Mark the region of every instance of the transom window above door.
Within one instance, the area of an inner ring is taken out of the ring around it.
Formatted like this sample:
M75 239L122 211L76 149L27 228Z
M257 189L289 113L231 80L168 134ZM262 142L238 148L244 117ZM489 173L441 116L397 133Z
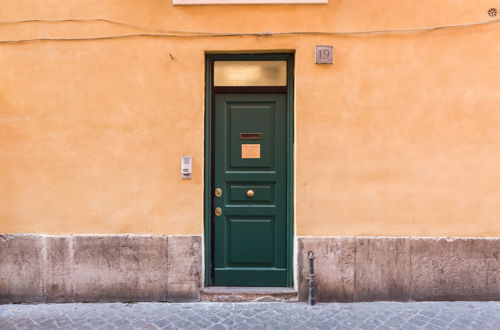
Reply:
M228 86L232 87L243 86L287 86L287 62L283 60L277 60L273 61L269 60L267 61L214 61L214 86Z

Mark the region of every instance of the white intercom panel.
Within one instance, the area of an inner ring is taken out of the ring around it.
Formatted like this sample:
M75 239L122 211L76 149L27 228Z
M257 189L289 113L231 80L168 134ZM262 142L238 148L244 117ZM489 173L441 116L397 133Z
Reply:
M192 157L190 156L181 156L181 178L184 179L191 179L192 175Z

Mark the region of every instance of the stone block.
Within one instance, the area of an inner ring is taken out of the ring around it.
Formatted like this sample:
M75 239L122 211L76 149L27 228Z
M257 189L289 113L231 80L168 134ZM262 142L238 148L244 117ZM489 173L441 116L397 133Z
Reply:
M73 299L77 301L165 301L167 289L167 236L135 236L124 235L109 236L93 235L85 236L73 236L74 269L73 278Z
M500 269L495 261L495 251L499 251L500 239L466 238L411 238L411 263L412 299L417 300L479 300L500 298L500 287L497 281L500 277Z
M45 294L45 300L49 302L64 302L70 300L73 294L72 285L73 269L72 240L72 236L44 236L42 238L46 252L44 254L45 258L43 261L43 283Z
M500 238L491 238L485 240L485 249L487 254L486 267L486 290L487 294L486 299L489 300L500 300Z
M298 267L300 271L298 275L299 293L299 300L304 301L308 300L308 282L307 277L309 270L307 254L308 251L313 251L315 256L314 263L315 268L316 296L318 302L335 301L342 302L353 301L354 297L354 271L355 249L355 237L302 237L298 239Z
M307 300L307 251L311 250L315 252L315 261L318 301L429 300L500 300L500 238L409 238L387 237L302 237L298 239L299 293L299 300Z
M168 242L169 238L165 236L152 236L148 237L136 236L140 238L138 241L138 255L139 259L138 268L138 274L137 297L135 300L148 301L166 301L168 289Z
M390 300L405 301L410 300L410 242L408 238L400 237L356 237L356 247L354 285L355 290L354 295L354 301L360 301Z
M0 303L18 303L39 302L43 301L42 274L42 257L43 249L41 236L35 235L0 235Z
M167 288L168 286L167 301L173 301L177 302L188 301L200 301L201 276L202 268L202 257L201 236L169 236L168 243Z
M463 300L480 299L486 295L486 283L487 269L485 243L485 239L473 239L459 238L455 239L445 238L411 238L411 267L412 299L417 300Z
M188 301L199 300L200 292L202 262L201 255L201 236L195 236L100 235L51 236L39 235L2 235L0 239L0 302L65 302L160 301L168 301ZM172 260L168 260L170 252Z
M486 293L485 300L500 300L500 258L488 258L486 262ZM500 239L499 242L500 244Z

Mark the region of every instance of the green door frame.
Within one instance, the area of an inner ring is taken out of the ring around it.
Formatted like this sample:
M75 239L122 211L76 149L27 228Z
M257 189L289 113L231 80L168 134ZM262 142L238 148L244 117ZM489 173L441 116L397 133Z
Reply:
M205 62L205 118L204 183L204 241L205 251L204 255L205 259L205 286L213 285L213 260L212 253L213 249L212 216L213 190L212 192L213 162L212 152L213 134L213 129L212 125L214 96L213 85L213 65L214 61L277 60L287 60L287 178L287 237L288 235L287 246L288 256L287 261L288 277L288 287L292 287L294 283L293 278L293 241L294 235L293 226L294 222L293 215L293 182L294 174L293 170L294 132L294 113L293 109L294 101L294 54L290 53L266 54L207 54Z

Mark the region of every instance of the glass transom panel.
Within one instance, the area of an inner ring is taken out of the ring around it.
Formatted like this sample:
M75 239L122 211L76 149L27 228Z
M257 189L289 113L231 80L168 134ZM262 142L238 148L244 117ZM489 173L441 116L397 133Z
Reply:
M214 61L214 86L287 86L287 61Z

